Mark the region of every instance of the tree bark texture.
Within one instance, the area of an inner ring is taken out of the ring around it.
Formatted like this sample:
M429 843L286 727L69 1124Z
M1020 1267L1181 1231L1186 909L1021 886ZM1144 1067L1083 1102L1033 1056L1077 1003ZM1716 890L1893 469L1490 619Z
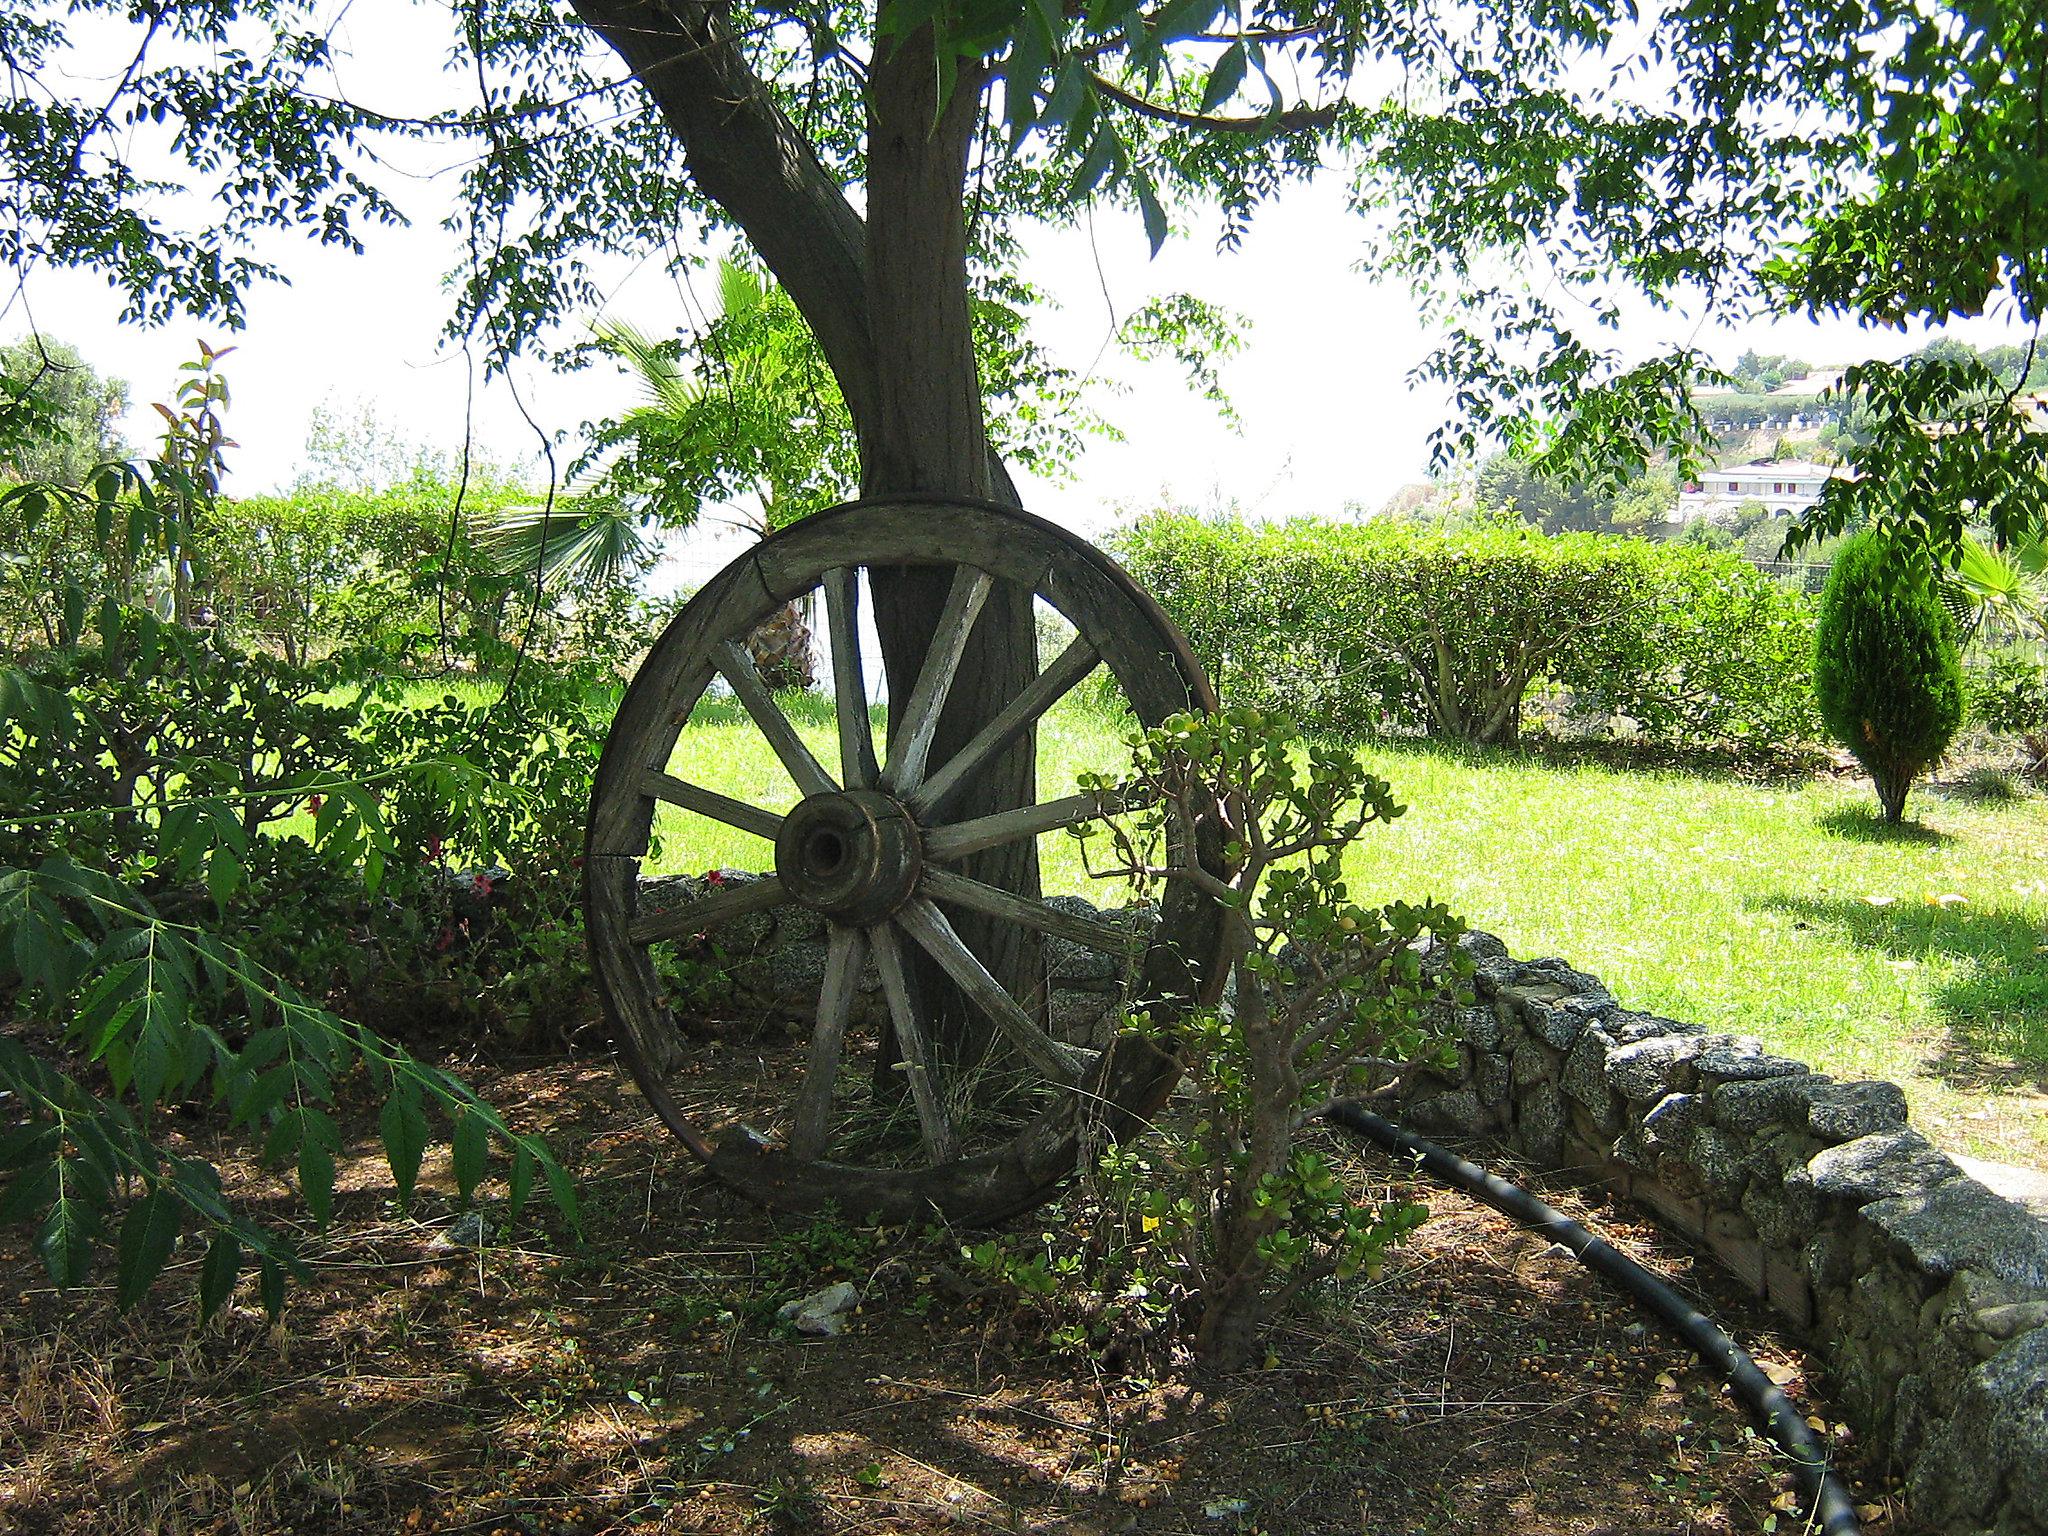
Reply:
M965 60L942 105L929 30L880 42L868 76L869 134L865 221L743 56L721 0L570 0L576 11L632 68L673 131L696 186L737 223L814 331L855 423L865 496L918 492L992 499L1018 506L1016 489L988 446L969 305L965 206L966 171L987 72ZM998 585L982 610L939 724L930 762L943 763L1036 674L1035 618L1031 594ZM950 569L878 573L872 593L893 715L910 695L948 588ZM1029 1006L1042 981L1035 933L960 913L955 926L996 977ZM1035 798L1035 742L1028 736L959 795L948 813L962 818L1028 803ZM1035 897L1040 890L1035 846L1028 840L980 854L965 867L974 878ZM972 1055L987 1036L934 965L920 956L919 983L944 1018L940 1027Z

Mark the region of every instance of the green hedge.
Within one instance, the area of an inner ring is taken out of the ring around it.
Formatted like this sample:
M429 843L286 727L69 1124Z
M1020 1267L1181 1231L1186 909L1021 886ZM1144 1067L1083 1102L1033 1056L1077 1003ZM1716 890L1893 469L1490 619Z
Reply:
M1181 626L1227 701L1284 708L1313 729L1351 735L1413 731L1481 743L1516 740L1527 695L1545 685L1565 690L1579 709L1631 718L1648 738L1673 744L1768 752L1819 738L1811 686L1812 604L1731 553L1590 534L1546 536L1512 526L1446 530L1390 521L1343 525L1307 520L1264 526L1157 513L1120 535L1118 554Z

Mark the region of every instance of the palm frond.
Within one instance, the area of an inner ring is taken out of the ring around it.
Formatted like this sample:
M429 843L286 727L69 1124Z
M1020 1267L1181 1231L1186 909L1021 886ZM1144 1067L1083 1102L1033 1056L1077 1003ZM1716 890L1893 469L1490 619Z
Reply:
M601 588L629 580L636 567L653 554L655 544L643 518L612 499L555 503L553 507L512 507L472 524L471 539L499 574L539 580L543 587L573 585Z

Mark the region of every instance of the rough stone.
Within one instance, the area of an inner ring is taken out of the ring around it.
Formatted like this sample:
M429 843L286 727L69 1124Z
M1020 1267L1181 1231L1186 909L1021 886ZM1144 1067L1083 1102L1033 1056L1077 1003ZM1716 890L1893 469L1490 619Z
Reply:
M1715 1122L1732 1132L1754 1134L1774 1125L1806 1127L1806 1106L1814 1094L1833 1081L1822 1074L1780 1076L1720 1083L1711 1093Z
M1811 1181L1802 1174L1788 1180L1774 1189L1754 1180L1740 1199L1741 1208L1765 1244L1776 1248L1797 1249L1819 1221L1819 1202Z
M1611 1095L1605 1081L1605 1066L1608 1054L1615 1044L1601 1028L1587 1028L1567 1055L1561 1074L1561 1084L1565 1093L1604 1119L1612 1113L1610 1102Z
M1830 1146L1815 1155L1806 1166L1818 1193L1862 1205L1874 1200L1926 1193L1938 1185L1961 1176L1959 1168L1917 1132L1909 1129L1862 1136Z
M1761 1043L1751 1036L1707 1036L1707 1043L1694 1060L1695 1068L1702 1079L1712 1084L1804 1075L1811 1071L1806 1064L1790 1058L1774 1056L1764 1052Z
M1618 1010L1609 1016L1603 1026L1621 1044L1631 1044L1648 1039L1676 1036L1704 1036L1706 1032L1703 1026L1668 1019L1650 1014Z
M1555 1165L1561 1158L1563 1146L1564 1116L1560 1099L1555 1093L1538 1091L1523 1095L1518 1105L1517 1138L1524 1154L1540 1163Z
M1674 1093L1661 1098L1642 1119L1643 1142L1647 1150L1660 1155L1680 1152L1690 1146L1693 1132L1705 1122L1705 1102L1698 1094Z
M778 1319L789 1323L799 1332L810 1336L831 1337L843 1333L846 1318L860 1302L859 1292L852 1283L842 1281L784 1305L778 1309Z
M1506 944L1494 934L1471 928L1459 937L1456 946L1476 962L1510 958Z
M1741 1145L1711 1125L1700 1125L1694 1130L1685 1161L1697 1174L1706 1191L1723 1204L1733 1204L1740 1200L1749 1183L1751 1171Z
M1697 1080L1691 1064L1703 1049L1703 1036L1657 1036L1622 1045L1608 1054L1605 1070L1607 1086L1632 1101L1653 1101L1673 1090L1689 1090Z
M1408 1105L1403 1115L1415 1129L1427 1135L1478 1136L1493 1127L1494 1117L1471 1090L1457 1089Z
M1504 1040L1504 1032L1499 1018L1493 1007L1474 1006L1457 1008L1452 1026L1457 1036L1478 1050L1488 1052L1500 1050Z
M1102 992L1061 988L1052 992L1048 1000L1048 1024L1056 1039L1069 1043L1087 1043L1092 1039L1098 1025L1114 1004L1113 996Z
M1479 1057L1474 1067L1474 1086L1482 1103L1492 1106L1504 1104L1510 1095L1512 1084L1512 1073L1508 1062L1502 1055L1484 1054Z
M1555 1081L1563 1054L1545 1043L1525 1037L1514 1046L1510 1057L1516 1086L1526 1086L1540 1082Z
M1946 1182L1919 1193L1876 1201L1863 1207L1863 1216L1905 1250L1923 1273L1945 1279L1964 1268L1977 1269L2016 1284L2048 1290L2048 1224L1968 1179Z
M2048 1331L2035 1331L2011 1343L1970 1373L1944 1422L1930 1426L1925 1448L1913 1466L1908 1488L1916 1520L1940 1531L1995 1525L2001 1534L2048 1530L2048 1440Z
M1052 986L1107 991L1117 989L1124 972L1124 963L1121 958L1058 936L1047 936L1043 942L1044 961ZM1083 898L1056 895L1045 900L1046 907L1074 916L1099 918L1105 916Z
M1812 1095L1807 1104L1807 1126L1823 1140L1839 1142L1903 1128L1907 1122L1907 1105L1900 1086L1887 1081L1860 1081L1832 1084Z

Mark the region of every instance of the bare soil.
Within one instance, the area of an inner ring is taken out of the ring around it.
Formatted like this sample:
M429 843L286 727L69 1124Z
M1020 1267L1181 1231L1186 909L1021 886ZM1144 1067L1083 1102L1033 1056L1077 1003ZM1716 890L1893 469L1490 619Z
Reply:
M737 1202L703 1176L607 1060L585 1059L478 1068L470 1075L523 1128L547 1132L585 1183L585 1241L531 1220L507 1232L501 1190L481 1207L491 1239L481 1249L448 1244L460 1212L433 1163L410 1212L397 1211L366 1106L331 1228L302 1239L314 1273L271 1323L247 1286L221 1318L196 1324L197 1250L187 1247L145 1304L122 1316L107 1287L54 1294L18 1233L0 1254L0 1533L677 1532L911 1531L1716 1533L1802 1530L1786 1468L1714 1378L1563 1252L1451 1192L1415 1187L1432 1217L1378 1278L1319 1295L1275 1329L1263 1369L1209 1376L1161 1337L1118 1351L1118 1364L1056 1343L1041 1311L964 1273L960 1235L776 1218ZM1881 1466L1837 1420L1806 1358L1748 1298L1644 1225L1552 1186L1545 1192L1707 1305L1825 1427L1873 1533L1911 1533ZM864 1303L841 1338L799 1339L774 1320L775 1305L843 1278L860 1286ZM283 1222L299 1218L287 1185L218 1146L231 1191ZM1352 1176L1376 1194L1408 1187L1404 1172L1333 1140ZM1061 1218L1056 1208L1025 1220L1024 1233Z

